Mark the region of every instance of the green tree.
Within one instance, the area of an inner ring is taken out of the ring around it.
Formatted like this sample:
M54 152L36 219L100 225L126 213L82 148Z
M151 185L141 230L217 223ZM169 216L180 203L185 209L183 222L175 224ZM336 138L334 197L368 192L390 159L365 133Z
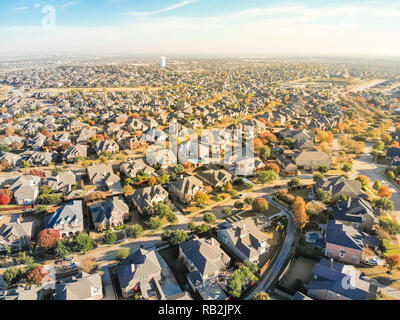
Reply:
M157 182L160 184L166 184L170 181L170 177L166 174L162 175L157 177Z
M393 211L394 209L394 205L392 201L386 198L379 198L375 203L376 207L388 211Z
M231 215L232 213L232 212L231 208L227 207L224 207L223 209L223 213L226 215Z
M21 273L20 269L15 268L11 267L12 268L7 268L3 275L3 278L6 283L7 287L11 286L13 284L18 280L21 275Z
M162 239L163 241L167 241L171 246L180 244L184 242L188 239L188 234L183 230L174 230L176 231L166 230L162 235Z
M321 173L316 173L315 175L314 173L313 179L314 181L321 180L325 180L325 176Z
M58 240L56 244L56 246L55 250L56 256L64 260L67 257L72 253L62 240Z
M139 224L133 224L135 225L130 226L126 229L128 236L132 238L140 238L143 233L143 227Z
M389 179L394 180L395 179L395 175L393 171L389 170L390 171L387 171L386 175L387 175Z
M115 243L117 239L117 236L115 232L114 232L110 229L108 229L105 233L103 239L103 240L105 243L110 245Z
M182 164L178 164L173 168L175 169L173 169L176 174L179 174L184 172L185 170L184 166Z
M205 214L203 220L204 218L204 221L210 225L214 225L216 222L216 218L214 214L210 212Z
M329 167L324 165L323 165L319 167L318 170L320 173L324 174L328 172L329 171Z
M17 262L20 264L32 265L34 262L34 258L25 251L21 252L19 252L17 258Z
M128 196L126 197L133 195L133 194L135 191L131 185L127 184L123 187L123 189L122 190L125 196Z
M317 200L321 201L327 203L325 202L330 202L332 198L332 194L331 191L327 190L323 190L322 188L317 189L317 190L315 195Z
M373 149L379 151L383 150L384 146L385 146L383 141L378 140L378 141L375 142L373 146Z
M148 228L151 230L159 230L161 228L162 224L159 218L157 217L151 217L147 223Z
M342 171L347 172L345 173L350 172L352 171L352 164L350 163L345 163L342 168Z
M273 170L264 170L266 171L261 171L256 174L256 178L258 182L258 183L263 184L272 182L278 179L278 174Z
M90 235L84 232L80 232L76 238L76 243L78 248L81 252L85 253L92 249L93 249L94 245L93 240L90 236Z
M43 205L39 205L34 209L34 213L36 214L40 214L46 212L47 212L47 206Z
M200 236L204 236L208 234L210 230L210 228L209 224L205 223L195 226L194 230L193 231L196 235Z
M116 259L119 261L121 261L127 258L128 257L130 252L128 248L125 248L117 250L116 255Z
M302 184L300 179L297 177L295 177L291 179L288 183L288 187L291 188L299 186Z
M381 188L381 184L379 180L376 180L373 185L373 189L377 191Z
M268 158L271 154L271 149L267 146L263 146L262 148L261 146L260 152L260 156L264 158Z

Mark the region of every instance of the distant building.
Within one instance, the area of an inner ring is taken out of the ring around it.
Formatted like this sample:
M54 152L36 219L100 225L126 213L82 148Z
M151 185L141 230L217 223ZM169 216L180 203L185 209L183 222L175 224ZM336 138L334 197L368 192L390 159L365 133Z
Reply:
M165 68L166 66L166 57L161 57L160 60L160 66L161 68Z

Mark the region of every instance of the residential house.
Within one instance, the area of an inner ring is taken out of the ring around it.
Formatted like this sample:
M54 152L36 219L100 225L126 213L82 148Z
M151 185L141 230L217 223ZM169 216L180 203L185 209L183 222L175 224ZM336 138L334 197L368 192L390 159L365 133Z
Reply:
M53 300L99 300L103 299L103 288L101 276L99 273L89 274L83 272L77 277L75 276L67 279L63 279L58 283L56 285Z
M123 224L125 220L129 217L129 208L127 204L121 199L115 197L106 201L95 203L90 205L90 210L93 222L95 229L100 231L108 228L109 227L114 228L118 226Z
M363 191L361 182L358 180L349 180L342 176L338 176L340 177L335 177L324 180L320 179L315 182L315 191L321 188L325 191L331 192L332 196L332 201L336 201L344 196L350 198L366 197L366 195Z
M286 176L294 176L298 175L299 172L297 166L292 159L286 157L282 155L278 155L276 159L277 162L280 168L280 174Z
M309 170L313 170L317 169L321 166L325 166L329 169L331 168L331 164L332 162L330 157L328 154L318 150L314 149L310 150L303 151L297 154L295 154L293 158L296 165L299 169Z
M119 147L117 143L113 140L107 140L101 141L101 140L96 143L95 148L94 148L98 156L99 156L104 152L109 152L112 154L119 152Z
M77 157L84 158L88 157L87 156L87 148L86 146L81 144L76 144L78 145L72 146L65 151L63 155L63 159L68 162L73 162L75 161Z
M254 175L256 170L264 168L265 166L264 162L258 157L247 157L243 158L237 158L235 162L235 175L238 176L252 176Z
M217 234L218 240L228 248L237 258L243 262L248 260L257 264L261 255L267 252L269 248L268 239L266 235L259 230L254 221L253 218L250 217L242 220L230 223L226 223L217 230Z
M9 188L13 193L15 201L18 205L27 205L34 204L39 194L39 187L41 184L41 178L37 176L27 175L23 175L15 180L13 184Z
M171 183L171 187L169 191L171 195L178 199L183 203L187 203L191 202L196 193L200 191L204 191L204 185L202 181L194 176L179 178L172 182Z
M336 259L345 263L354 264L359 264L361 260L364 247L366 247L374 251L378 250L379 244L379 240L366 234L360 230L348 225L333 220L329 220L326 226L325 235L325 254L327 257Z
M376 300L376 296L378 290L377 286L365 280L361 279L361 272L352 266L336 262L323 258L314 267L312 271L313 278L306 286L308 295L316 299L323 300Z
M204 300L226 300L227 297L222 289L218 284L218 275L222 272L226 271L230 263L230 258L221 248L218 242L212 238L210 240L195 238L179 245L179 256L183 260L186 267L189 272L187 275L188 283L195 292L197 291Z
M13 167L17 166L19 165L21 161L21 157L19 155L12 153L8 152L4 152L6 153L0 154L0 162L4 162L5 161L10 165Z
M63 171L58 173L55 177L53 176L49 178L47 178L47 184L51 187L53 191L57 191L70 192L72 189L77 183L76 176L72 171L68 170L69 171Z
M342 201L337 202L333 207L334 219L339 222L368 232L372 232L373 226L379 224L378 218L374 214L374 210L371 204L366 200L362 198L349 198L348 200Z
M48 215L45 222L45 229L51 228L59 231L61 237L70 237L79 233L84 229L83 223L83 219L82 200L74 200L57 209L55 212Z
M114 173L111 164L99 164L95 165L92 165L87 168L88 177L91 184L97 187L104 187L106 186L109 190L113 190L117 191L122 189L120 182L120 177Z
M142 174L146 174L150 175L154 174L156 170L153 168L147 165L146 164L143 159L132 159L132 160L125 162L120 165L120 171L122 172L128 177L134 178L135 177L140 173Z
M160 185L157 185L149 187L140 189L136 189L131 198L132 201L137 210L140 214L144 214L151 215L154 213L154 206L159 203L164 203L168 201L168 192Z
M29 247L31 240L32 236L32 232L33 222L25 222L19 223L19 217L17 223L9 223L3 224L0 228L0 251L6 251L6 247L10 247L12 251L17 251Z
M119 283L123 296L127 298L132 296L137 293L141 293L143 297L147 298L155 295L157 283L162 277L162 273L161 266L156 255L155 251L149 251L141 248L121 262L119 266L117 266L116 271Z
M386 161L388 161L389 162L391 166L395 167L400 166L400 148L395 147L391 147L387 150L386 157Z
M209 169L207 170L200 170L196 172L196 176L207 184L215 188L216 187L222 187L232 180L232 175L228 172L225 170L221 169L217 170L213 169Z

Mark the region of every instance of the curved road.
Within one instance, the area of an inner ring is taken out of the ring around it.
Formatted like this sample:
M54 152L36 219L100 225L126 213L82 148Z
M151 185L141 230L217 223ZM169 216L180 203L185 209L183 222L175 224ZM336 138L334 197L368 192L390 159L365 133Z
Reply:
M266 291L272 283L276 278L289 253L293 243L295 231L295 227L293 214L283 206L278 203L274 201L267 195L263 197L271 204L281 209L282 213L283 211L288 220L287 228L286 233L286 238L284 243L273 265L267 272L267 273L258 284L257 286L252 289L245 299L246 300L251 300L254 294L261 291Z

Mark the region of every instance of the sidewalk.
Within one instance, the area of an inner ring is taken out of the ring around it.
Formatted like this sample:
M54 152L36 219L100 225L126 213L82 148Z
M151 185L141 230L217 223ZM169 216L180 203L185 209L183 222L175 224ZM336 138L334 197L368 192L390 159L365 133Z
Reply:
M400 300L400 290L393 288L389 286L385 286L379 283L377 280L366 277L363 279L368 282L377 286L380 291L384 294L394 298Z

